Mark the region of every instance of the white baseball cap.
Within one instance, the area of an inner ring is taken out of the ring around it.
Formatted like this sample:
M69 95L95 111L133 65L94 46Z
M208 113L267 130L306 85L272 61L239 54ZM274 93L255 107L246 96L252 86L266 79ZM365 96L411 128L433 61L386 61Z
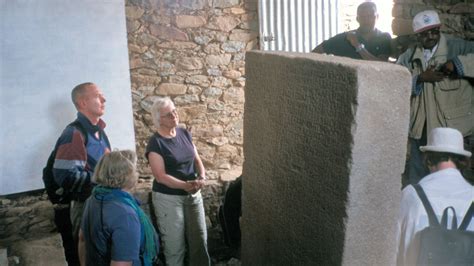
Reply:
M437 12L433 10L428 10L418 13L413 19L413 20L412 24L414 33L417 33L441 26L441 23Z
M463 137L461 133L457 130L452 128L434 128L430 133L428 137L428 142L426 146L421 146L420 149L423 152L429 151L438 152L442 152L451 153L468 157L471 157L471 152L464 150L464 146Z

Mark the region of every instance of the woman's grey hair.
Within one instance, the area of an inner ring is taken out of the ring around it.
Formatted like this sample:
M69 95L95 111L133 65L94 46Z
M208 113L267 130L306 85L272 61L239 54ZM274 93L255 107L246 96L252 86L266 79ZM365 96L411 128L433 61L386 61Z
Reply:
M97 184L112 188L129 189L134 187L138 179L138 175L136 169L136 162L137 160L135 152L128 150L116 150L102 156L95 168L95 171L93 177L93 181Z
M173 101L168 97L160 97L156 99L151 109L151 111L153 122L156 128L159 128L160 126L160 120L161 114L160 112L162 108L172 105L174 105Z

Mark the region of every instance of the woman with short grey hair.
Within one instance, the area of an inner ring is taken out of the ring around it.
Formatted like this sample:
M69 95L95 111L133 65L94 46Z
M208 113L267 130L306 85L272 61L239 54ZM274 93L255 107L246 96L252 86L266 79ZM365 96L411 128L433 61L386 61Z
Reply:
M138 202L130 193L136 184L138 179L136 168L136 156L133 151L125 150L123 151L114 151L103 156L96 165L93 180L98 185L94 187L91 197L86 202L79 237L79 256L82 265L151 265L156 260L159 248L157 235L149 219L139 206Z
M97 184L107 187L127 190L131 190L135 185L138 179L138 176L136 170L136 157L135 153L129 150L124 150L122 151L115 151L102 158L97 165L94 172L93 181Z
M206 175L204 166L193 142L191 135L186 129L178 127L179 121L178 111L170 98L157 98L152 108L152 114L156 129L155 133L150 138L146 151L146 155L155 178L153 182L152 197L161 238L164 244L164 253L167 265L184 265L185 254L189 255L187 261L189 265L211 265L207 247L207 233L203 201L200 190L205 185Z
M174 104L170 98L168 97L160 97L156 99L151 109L152 118L155 128L159 128L160 126L161 117L160 112L161 109L167 106L174 106ZM176 110L176 108L173 109Z

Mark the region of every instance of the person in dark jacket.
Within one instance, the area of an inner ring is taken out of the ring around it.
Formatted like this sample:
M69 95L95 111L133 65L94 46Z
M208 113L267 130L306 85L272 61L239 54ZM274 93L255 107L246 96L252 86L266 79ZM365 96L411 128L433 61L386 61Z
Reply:
M56 155L53 167L53 173L55 181L61 188L64 193L70 193L72 198L71 204L58 204L54 206L55 212L55 222L62 237L67 261L69 265L78 265L77 246L78 235L84 202L90 194L92 189L91 177L92 177L95 165L102 155L110 151L110 144L104 131L105 123L99 118L105 113L105 104L106 100L100 88L95 83L87 82L78 85L72 90L71 95L72 100L78 112L75 123L79 123L87 135L86 136L76 127L70 125L65 128L58 140L56 144Z
M374 27L378 18L377 8L374 2L364 2L357 7L357 20L360 26L357 30L350 31L339 34L323 42L311 51L317 53L321 53L332 54L338 56L349 57L355 59L359 59L381 61L387 61L391 53L391 37L389 33L384 33Z

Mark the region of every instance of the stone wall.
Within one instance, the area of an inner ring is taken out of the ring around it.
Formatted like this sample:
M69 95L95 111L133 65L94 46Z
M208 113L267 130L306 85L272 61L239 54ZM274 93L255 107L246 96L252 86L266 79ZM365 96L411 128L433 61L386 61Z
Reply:
M180 122L192 132L195 143L208 170L208 176L212 181L228 180L230 170L234 175L240 174L242 162L242 122L245 78L244 67L245 52L257 46L257 8L256 1L223 0L203 1L142 1L128 0L126 7L130 62L137 145L137 151L140 157L140 167L142 175L151 175L150 170L143 155L146 144L154 129L151 119L150 108L154 99L158 96L170 96L177 105L180 116Z
M12 199L0 198L0 246L7 247L11 244L23 239L30 238L37 238L45 235L54 230L53 219L54 214L51 203L47 200L46 195L40 192L33 192L16 197Z
M12 195L5 197L0 197L0 247L9 247L11 244L21 240L39 238L50 235L51 232L55 232L54 217L54 212L51 204L47 198L47 194L42 191L35 191ZM134 195L136 197L146 204L149 200L149 186L145 180L141 179L135 188ZM150 215L150 210L149 205L145 204L141 207Z
M241 174L243 159L243 109L245 80L244 75L245 51L257 48L258 24L256 0L161 0L127 0L126 10L131 76L137 152L139 156L139 167L141 175L152 178L144 153L149 138L154 130L150 112L153 101L158 96L169 96L176 103L180 118L180 123L191 131L195 143L207 170L210 186L204 192L207 211L212 219L220 199L223 182L232 180Z
M474 1L452 0L443 1L435 0L394 0L394 6L392 14L394 18L392 28L395 35L404 35L413 33L412 28L412 18L419 12L428 9L434 9L440 14L440 18L443 25L441 28L442 32L451 34L470 40L474 40Z

